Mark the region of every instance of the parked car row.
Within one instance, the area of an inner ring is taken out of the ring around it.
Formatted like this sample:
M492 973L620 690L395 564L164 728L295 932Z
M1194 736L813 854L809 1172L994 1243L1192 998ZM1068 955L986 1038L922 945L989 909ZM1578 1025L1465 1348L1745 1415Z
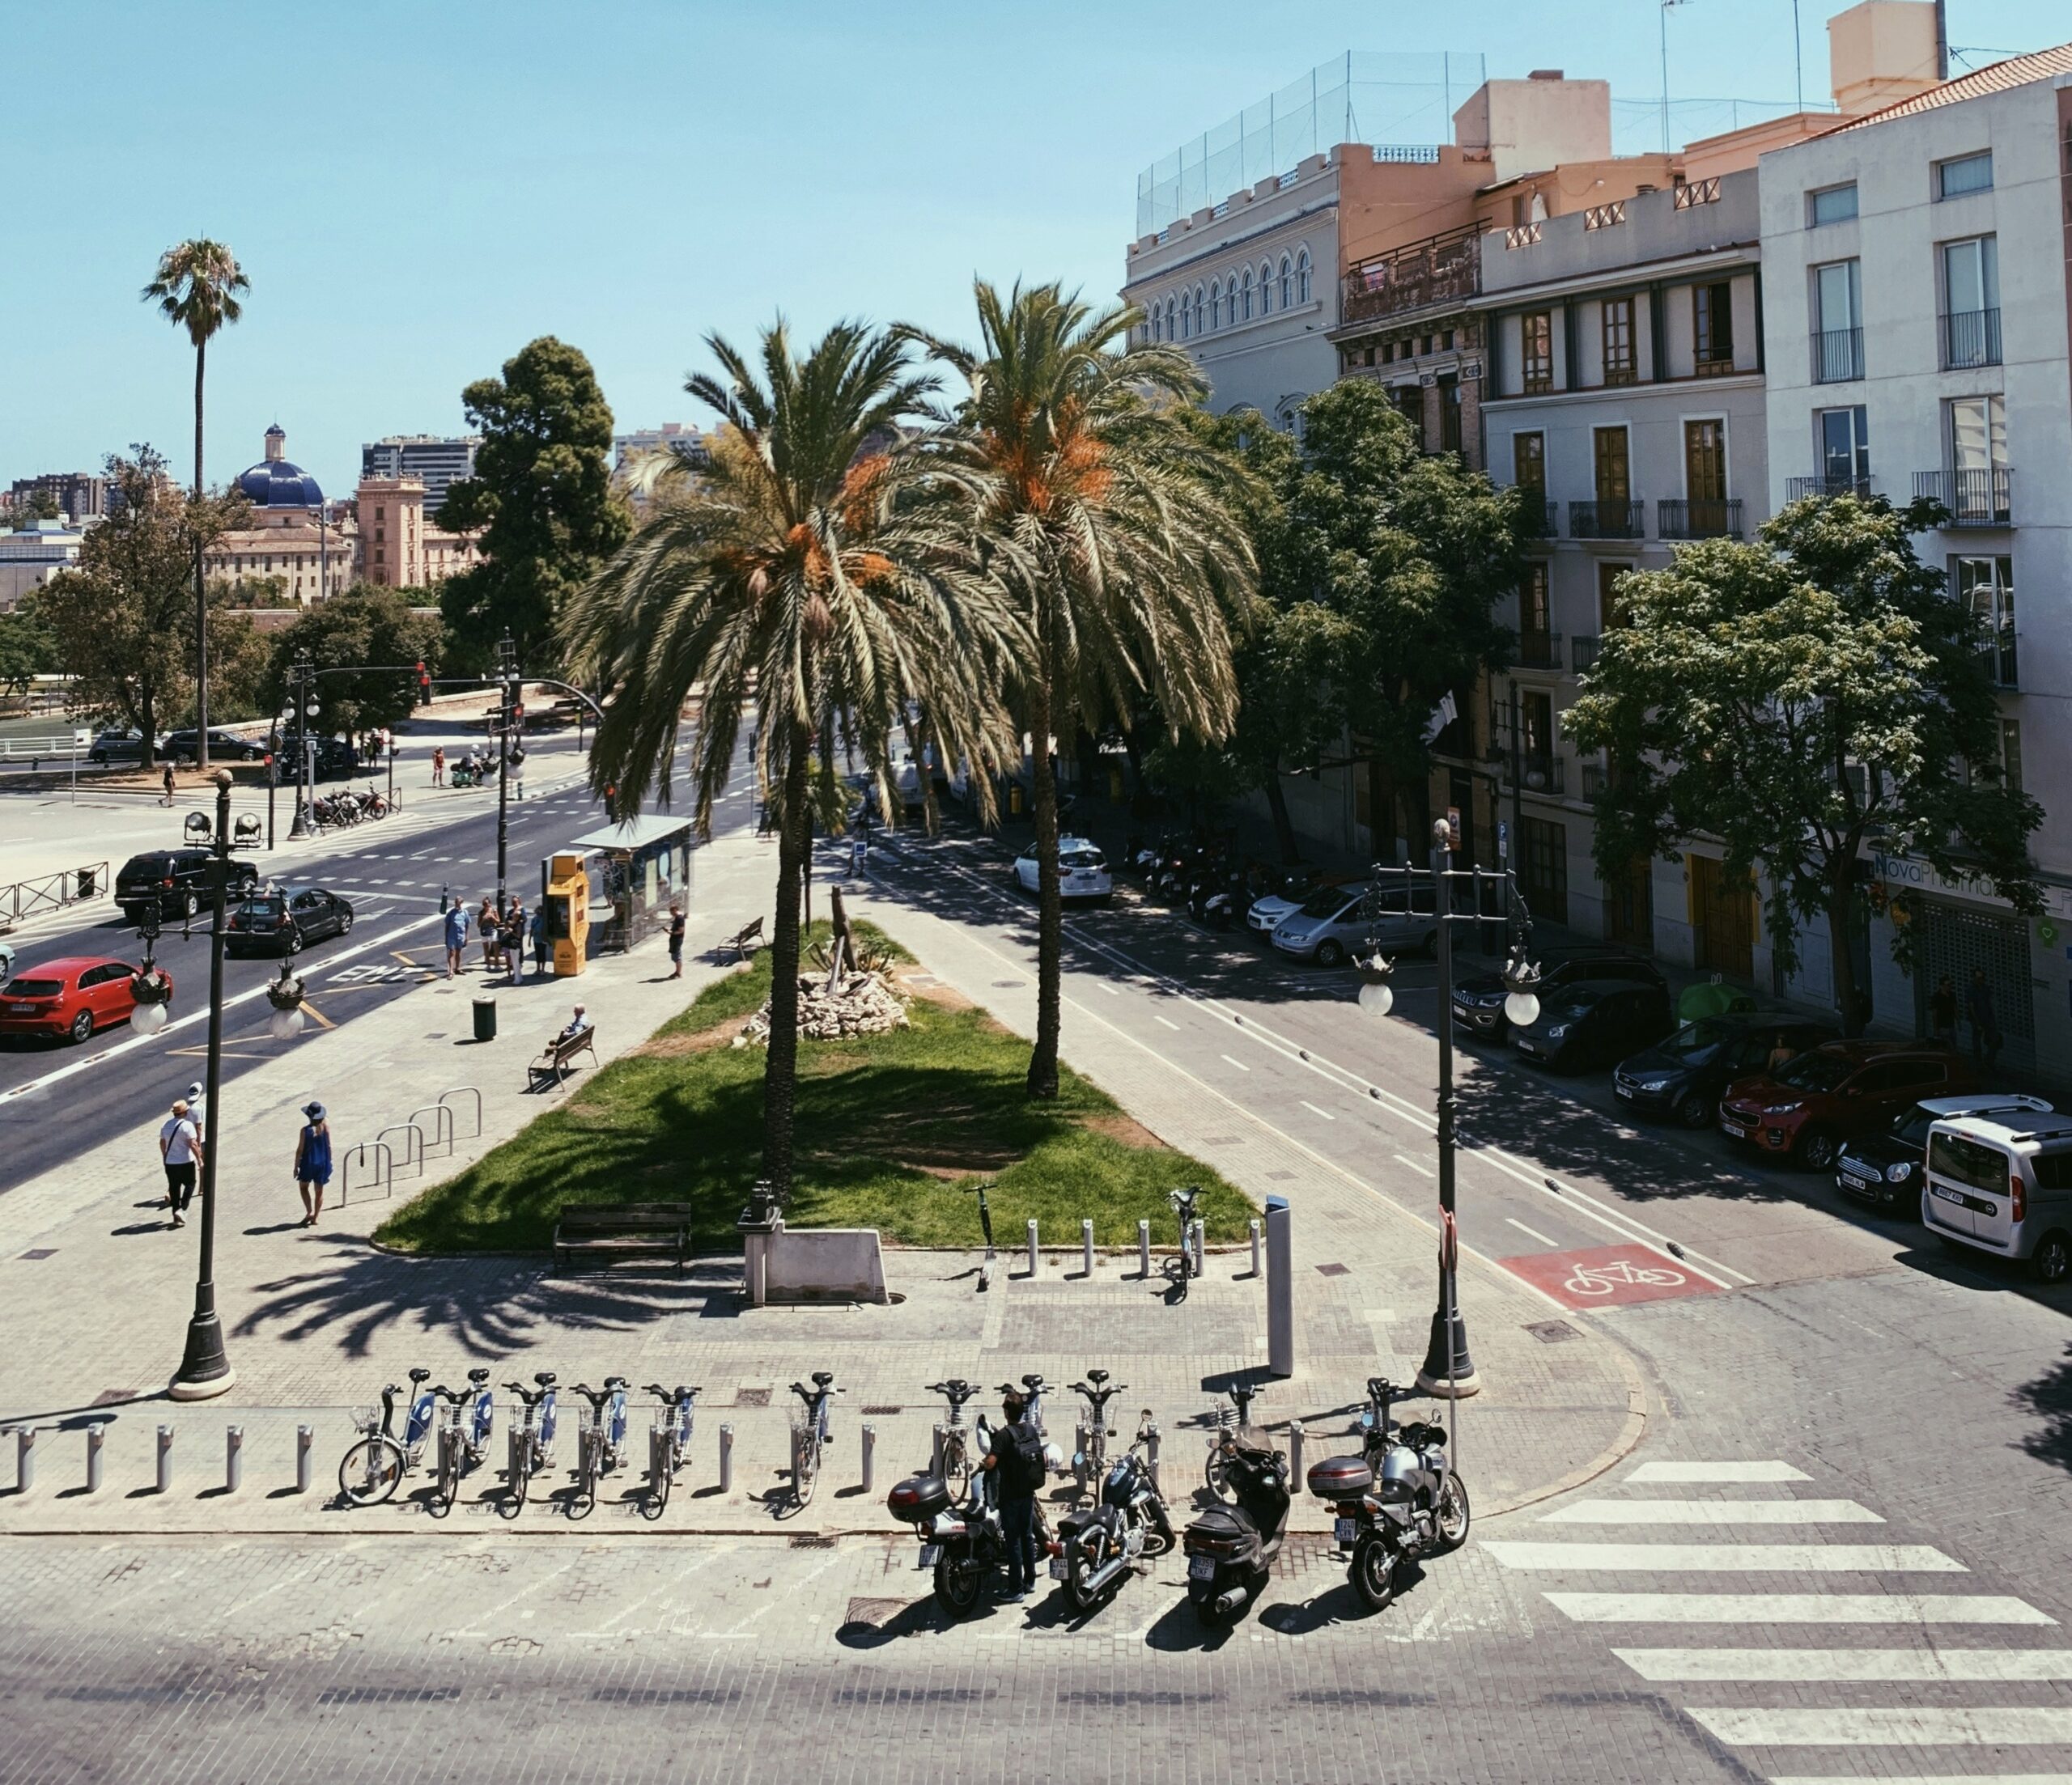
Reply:
M133 728L104 730L97 735L87 753L87 762L98 765L128 762L141 763L144 755L142 734ZM208 732L211 760L227 762L261 761L268 753L264 740L256 740L212 727ZM200 734L194 727L168 731L159 738L153 751L157 760L180 764L193 762L197 757Z

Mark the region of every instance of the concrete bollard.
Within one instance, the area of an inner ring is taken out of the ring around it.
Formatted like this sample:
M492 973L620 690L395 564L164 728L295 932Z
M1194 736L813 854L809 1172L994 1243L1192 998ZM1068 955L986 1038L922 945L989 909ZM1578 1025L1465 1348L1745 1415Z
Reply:
M1037 1274L1038 1268L1038 1225L1036 1219L1031 1218L1026 1221L1025 1229L1028 1274L1033 1278Z
M722 1496L730 1493L732 1486L734 1431L732 1424L724 1423L720 1427L719 1439L718 1484Z
M236 1493L241 1486L244 1443L244 1434L242 1427L232 1424L227 1427L227 1435L225 1487L227 1493Z
M874 1425L865 1423L860 1427L861 1481L862 1491L867 1495L873 1492L874 1483L874 1457L877 1435Z
M17 1456L17 1494L26 1495L34 1487L36 1471L36 1429L28 1424L15 1427Z
M296 1433L295 1469L295 1489L298 1493L306 1493L311 1489L314 1435L313 1427L308 1424L299 1424Z
M90 1495L99 1492L103 1484L104 1444L106 1427L104 1422L90 1423L87 1428L87 1469L86 1490Z
M1152 1274L1150 1223L1148 1219L1140 1219L1138 1224L1138 1245L1140 1254L1140 1277L1147 1282Z
M1259 1219L1253 1219L1249 1223L1251 1259L1250 1274L1253 1278L1258 1279L1263 1274L1263 1238L1262 1226Z
M155 1488L159 1494L170 1492L172 1482L172 1452L174 1429L171 1425L160 1424L156 1428Z
M1298 1495L1302 1491L1305 1478L1303 1463L1304 1429L1301 1422L1298 1420L1291 1422L1289 1428L1289 1458L1290 1471L1289 1491L1291 1495Z
M1093 1274L1094 1268L1094 1225L1091 1219L1083 1219L1081 1223L1083 1259L1083 1274L1089 1279Z
M1163 1498L1164 1495L1161 1470L1161 1434L1155 1422L1147 1422L1145 1431L1145 1456L1147 1469L1155 1490Z

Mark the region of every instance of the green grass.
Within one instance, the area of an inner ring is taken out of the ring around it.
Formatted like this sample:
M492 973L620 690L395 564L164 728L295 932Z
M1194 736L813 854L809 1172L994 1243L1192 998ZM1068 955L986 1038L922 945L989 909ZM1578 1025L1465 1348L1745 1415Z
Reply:
M1022 1094L1029 1046L979 1010L949 1008L917 997L909 1009L912 1028L886 1036L800 1045L794 1191L786 1221L793 1227L877 1227L890 1243L960 1248L980 1243L973 1183L989 1178L995 1232L1004 1248L1016 1245L1032 1215L1050 1244L1076 1244L1081 1218L1092 1217L1099 1244L1132 1245L1140 1216L1169 1242L1169 1189L1196 1183L1211 1242L1242 1240L1254 1205L1208 1166L1150 1139L1102 1090L1066 1068L1055 1101L1032 1104ZM543 1115L455 1178L429 1189L389 1217L376 1235L384 1244L421 1253L546 1250L560 1207L587 1202L680 1202L694 1207L694 1239L706 1250L736 1244L735 1221L760 1166L764 1049L733 1047L713 1032L756 1010L769 995L769 953L750 970L715 982L640 1049L601 1069L567 1105ZM860 925L903 962L912 958Z

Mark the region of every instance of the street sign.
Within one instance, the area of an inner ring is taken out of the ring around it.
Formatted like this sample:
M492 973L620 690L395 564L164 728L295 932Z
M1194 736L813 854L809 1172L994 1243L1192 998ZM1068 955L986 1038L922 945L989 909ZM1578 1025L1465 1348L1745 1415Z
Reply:
M1551 1295L1567 1308L1585 1309L1658 1300L1715 1292L1718 1286L1697 1274L1691 1266L1645 1246L1631 1243L1612 1246L1531 1254L1499 1260L1503 1267Z

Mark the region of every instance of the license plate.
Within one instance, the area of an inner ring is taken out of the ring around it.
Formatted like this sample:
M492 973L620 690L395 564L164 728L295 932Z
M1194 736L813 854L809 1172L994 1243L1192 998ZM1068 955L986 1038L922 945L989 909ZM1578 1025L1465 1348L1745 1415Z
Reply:
M1353 1519L1340 1517L1334 1521L1334 1540L1340 1545L1349 1545L1356 1541L1358 1534L1358 1521Z
M1199 1555L1191 1558L1188 1569L1188 1576L1191 1580L1210 1582L1215 1579L1216 1571L1216 1558L1205 1555Z
M1968 1199L1963 1194L1938 1185L1931 1185L1931 1194L1935 1198L1956 1206L1964 1206L1968 1205Z
M943 1547L940 1544L929 1544L922 1545L918 1567L923 1570L931 1569L936 1566L941 1558Z
M37 1007L32 1003L15 1003L9 1007L12 1014L34 1014Z
M1055 1580L1064 1581L1068 1578L1068 1571L1067 1561L1063 1558L1054 1558L1049 1562L1049 1577Z
M1842 1174L1848 1183L1859 1189L1867 1189L1874 1187L1875 1181L1857 1172L1845 1168Z
M1630 1099L1636 1094L1633 1087L1626 1084L1615 1083L1615 1094L1620 1097Z
M1722 1117L1719 1125L1723 1132L1735 1138L1747 1138L1750 1130L1746 1126Z

